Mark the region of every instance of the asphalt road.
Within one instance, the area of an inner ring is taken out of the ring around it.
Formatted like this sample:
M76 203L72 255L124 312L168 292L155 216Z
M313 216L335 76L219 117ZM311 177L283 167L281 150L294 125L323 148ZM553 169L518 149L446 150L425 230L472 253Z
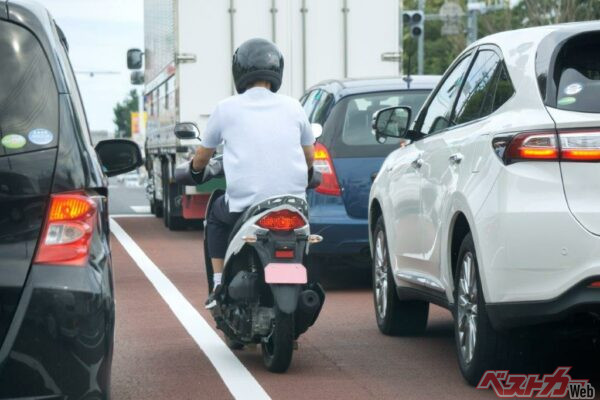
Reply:
M110 214L115 215L142 214L149 214L150 210L148 201L146 197L144 186L140 179L130 179L121 182L115 177L109 179L109 210Z
M117 321L112 380L112 399L227 399L238 393L238 398L258 398L257 390L274 399L489 399L497 397L492 391L475 389L467 385L460 375L456 360L451 316L449 312L431 305L428 328L424 336L411 338L389 337L380 334L376 326L368 274L348 269L336 269L324 274L327 298L319 320L300 340L290 368L286 374L270 374L263 367L259 348L232 352L225 348L209 314L203 307L207 292L203 263L202 245L203 233L197 230L170 233L157 218L114 217L112 243L117 312Z

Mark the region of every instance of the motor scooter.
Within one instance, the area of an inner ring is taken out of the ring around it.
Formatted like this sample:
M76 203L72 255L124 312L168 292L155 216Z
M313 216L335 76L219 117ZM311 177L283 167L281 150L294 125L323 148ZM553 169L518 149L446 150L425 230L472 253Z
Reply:
M287 195L270 198L250 207L240 216L231 233L226 253L221 287L216 295L216 306L210 309L216 325L225 335L228 346L236 350L254 344L261 344L264 365L271 372L284 372L289 368L297 338L316 322L325 299L325 292L319 283L310 281L304 263L311 244L321 242L322 236L311 235L308 220L308 204L303 198ZM224 176L221 155L213 158L201 173L196 174L191 171L191 161L176 167L175 179L179 184L190 185L203 184L212 179ZM207 283L209 290L213 290L213 270L211 260L208 256L206 236L204 248ZM197 127L178 124L175 133L180 138L197 137ZM207 208L207 216L216 199L225 193L219 189L211 195ZM320 174L315 171L307 186L313 188L320 184Z

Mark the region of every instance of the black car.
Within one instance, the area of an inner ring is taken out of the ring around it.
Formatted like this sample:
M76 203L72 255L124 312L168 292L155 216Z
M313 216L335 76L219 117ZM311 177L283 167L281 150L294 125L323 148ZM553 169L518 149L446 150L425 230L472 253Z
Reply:
M140 149L132 142L121 140L103 141L93 148L79 91L67 54L68 45L62 32L44 8L28 0L0 1L0 398L109 398L115 314L107 206L107 177L128 171L142 165Z

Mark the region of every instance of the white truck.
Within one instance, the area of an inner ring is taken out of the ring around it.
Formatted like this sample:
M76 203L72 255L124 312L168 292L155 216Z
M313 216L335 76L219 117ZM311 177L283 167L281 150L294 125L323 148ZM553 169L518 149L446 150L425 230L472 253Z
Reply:
M191 158L199 142L195 140L178 140L174 134L174 123L186 121L195 122L202 131L211 112L219 101L235 93L231 73L231 61L234 50L247 39L258 37L270 39L278 45L285 57L284 78L280 92L299 99L308 87L322 80L334 78L399 75L398 63L385 60L384 54L397 53L399 46L399 0L144 0L145 51L144 49L145 110L148 115L145 150L149 176L147 190L152 212L165 220L165 225L172 229L182 228L191 220L203 219L208 198L214 186L182 187L172 182L174 166ZM141 50L132 49L128 54L128 64L131 57L142 60Z

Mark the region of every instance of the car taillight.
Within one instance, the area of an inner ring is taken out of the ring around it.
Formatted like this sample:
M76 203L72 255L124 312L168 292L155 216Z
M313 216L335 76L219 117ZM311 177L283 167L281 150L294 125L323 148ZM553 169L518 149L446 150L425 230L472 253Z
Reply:
M265 229L276 231L289 231L303 227L307 224L303 217L296 212L288 210L281 210L279 211L271 212L258 220L257 225Z
M562 130L557 133L553 132L529 132L518 134L511 138L501 137L494 139L493 144L494 149L506 164L521 161L560 161L595 162L600 161L600 131L588 130Z
M40 242L33 263L40 264L83 266L87 262L96 215L96 204L84 192L71 192L70 193L54 194L50 196L50 202Z
M559 131L561 154L561 159L567 161L582 161L593 162L600 161L600 131L596 130L572 130L568 131Z
M589 287L590 288L600 288L600 281L596 281L589 284L588 288Z
M339 196L341 195L341 191L335 171L332 160L326 147L320 143L315 144L315 153L313 167L314 169L322 174L321 183L315 190L316 192L327 195Z
M508 144L506 149L504 158L508 163L521 160L557 160L559 152L557 147L556 134L552 132L530 132L516 135Z

